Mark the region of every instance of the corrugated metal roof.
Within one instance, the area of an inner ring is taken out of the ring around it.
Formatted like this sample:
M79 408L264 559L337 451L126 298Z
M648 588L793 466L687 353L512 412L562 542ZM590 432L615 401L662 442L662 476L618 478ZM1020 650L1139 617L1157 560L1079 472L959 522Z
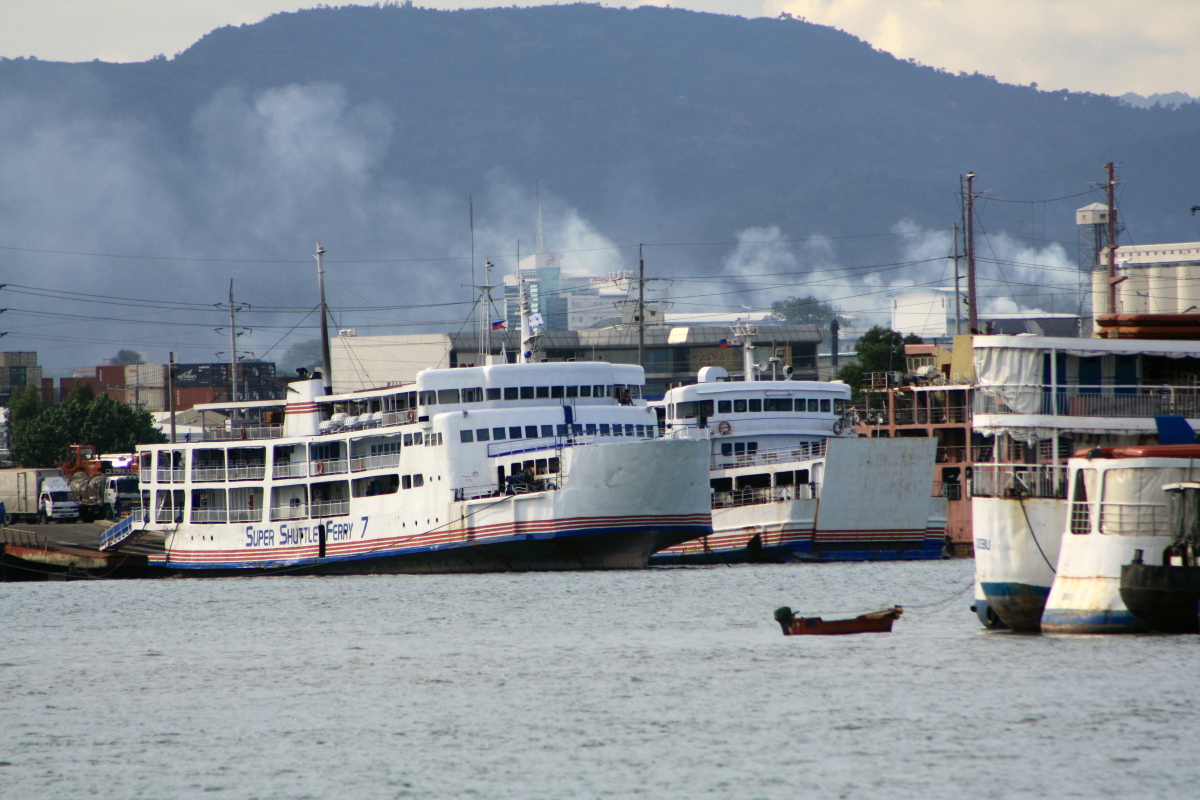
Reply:
M638 347L638 330L636 326L616 326L614 327L573 331L548 331L541 336L540 345L543 350L602 348L626 349ZM732 342L734 335L728 326L647 326L644 338L645 346L654 348L687 346L717 347L722 339ZM819 344L822 340L822 328L816 325L756 324L758 331L755 343L786 342L801 344ZM460 352L470 352L478 349L478 331L450 334L452 348ZM520 331L510 330L503 333L507 350L514 351L520 346ZM492 334L493 350L498 347L501 334ZM678 341L681 329L687 333L683 342ZM675 331L674 341L667 342L670 331Z

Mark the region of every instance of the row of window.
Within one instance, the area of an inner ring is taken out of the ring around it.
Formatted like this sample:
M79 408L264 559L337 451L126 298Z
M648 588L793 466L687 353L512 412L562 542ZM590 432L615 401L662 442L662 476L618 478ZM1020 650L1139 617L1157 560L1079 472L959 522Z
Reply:
M484 428L472 430L466 429L460 431L460 441L466 443L522 439L560 437L571 435L592 435L622 437L652 438L657 435L657 425L648 425L597 423L563 425L519 426Z
M501 400L565 399L580 398L614 398L625 400L641 398L641 385L611 385L547 386L535 386L452 389L421 391L418 398L420 406L446 405Z
M715 410L717 414L770 412L835 413L839 415L844 413L847 401L840 399L798 398L769 398L738 398L716 401ZM671 404L669 414L672 419L684 419L700 417L712 417L714 413L714 400L703 400Z

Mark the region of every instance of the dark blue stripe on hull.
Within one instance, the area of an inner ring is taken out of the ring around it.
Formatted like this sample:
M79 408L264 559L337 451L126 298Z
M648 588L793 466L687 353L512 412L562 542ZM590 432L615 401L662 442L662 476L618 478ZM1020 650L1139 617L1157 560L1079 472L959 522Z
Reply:
M884 544L826 546L814 549L811 542L802 542L783 546L759 548L746 547L685 554L665 553L655 553L650 560L651 565L739 563L839 562L854 561L932 560L945 558L942 540L925 540L924 546L889 544Z
M1148 626L1141 622L1128 610L1117 611L1113 610L1102 611L1073 609L1056 609L1046 608L1043 613L1041 621L1042 632L1057 633L1135 633L1149 630Z
M1040 630L1041 619L1050 588L1017 583L993 582L985 582L980 585L990 607L1008 627L1016 631L1032 632Z

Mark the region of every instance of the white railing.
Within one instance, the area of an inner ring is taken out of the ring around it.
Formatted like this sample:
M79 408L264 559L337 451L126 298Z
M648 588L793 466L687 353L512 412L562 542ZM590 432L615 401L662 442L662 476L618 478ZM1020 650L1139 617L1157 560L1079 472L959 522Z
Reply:
M232 481L239 480L261 480L264 478L266 469L265 464L230 465L228 468L228 480Z
M244 440L282 438L283 434L283 426L279 425L269 426L241 426L230 429L224 426L214 426L204 427L204 440Z
M262 518L262 507L231 507L229 510L229 522L261 522Z
M311 470L311 474L315 476L346 473L348 470L349 462L345 459L320 459L314 461Z
M1168 507L1164 504L1102 502L1100 508L1100 517L1099 532L1103 534L1133 536L1168 535L1172 532L1168 528L1169 520Z
M976 388L974 399L974 414L1028 414L1070 416L1141 417L1173 414L1194 418L1200 416L1200 387L1109 385L1063 385L1053 390L1047 386L996 385Z
M348 500L337 500L339 501L319 502L314 502L311 506L311 516L315 518L320 518L334 516L344 516L349 514L350 504Z
M811 483L769 488L750 488L725 492L715 492L712 496L712 508L719 509L803 499L816 499L819 494L819 485Z
M160 483L168 483L175 482L182 483L186 481L186 469L158 469L156 472L156 480Z
M815 442L805 442L790 447L758 451L751 453L724 455L712 455L710 469L763 465L773 465L815 459L825 456L827 448L827 440L820 440Z
M358 471L399 466L400 460L400 453L388 453L384 454L358 457L353 457L350 462L350 467L351 471Z
M304 519L308 517L307 504L300 504L295 506L271 506L270 519L274 521Z
M155 523L174 523L178 512L176 509L168 508L157 508L155 514Z
M192 480L196 482L205 482L224 481L226 472L224 465L219 467L194 467L192 471Z
M1025 497L1066 499L1067 468L1049 465L1005 464L974 464L971 482L971 495L981 497Z
M273 466L273 479L287 478L307 477L307 463L302 462L296 463L275 463Z
M228 517L226 509L220 508L193 508L191 512L191 522L196 523L222 523L226 522Z

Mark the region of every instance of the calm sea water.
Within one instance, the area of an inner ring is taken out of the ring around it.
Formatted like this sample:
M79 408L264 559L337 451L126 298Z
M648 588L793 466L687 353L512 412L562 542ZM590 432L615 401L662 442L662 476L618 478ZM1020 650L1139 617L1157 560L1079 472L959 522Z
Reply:
M972 561L929 563L712 567L608 573L186 580L0 585L0 796L7 798L426 798L1165 797L1197 796L1200 695L1196 689L1200 637L1130 636L1049 637L983 632L969 611ZM784 638L770 615L779 604L805 611L864 611L895 603L910 606L892 634Z

